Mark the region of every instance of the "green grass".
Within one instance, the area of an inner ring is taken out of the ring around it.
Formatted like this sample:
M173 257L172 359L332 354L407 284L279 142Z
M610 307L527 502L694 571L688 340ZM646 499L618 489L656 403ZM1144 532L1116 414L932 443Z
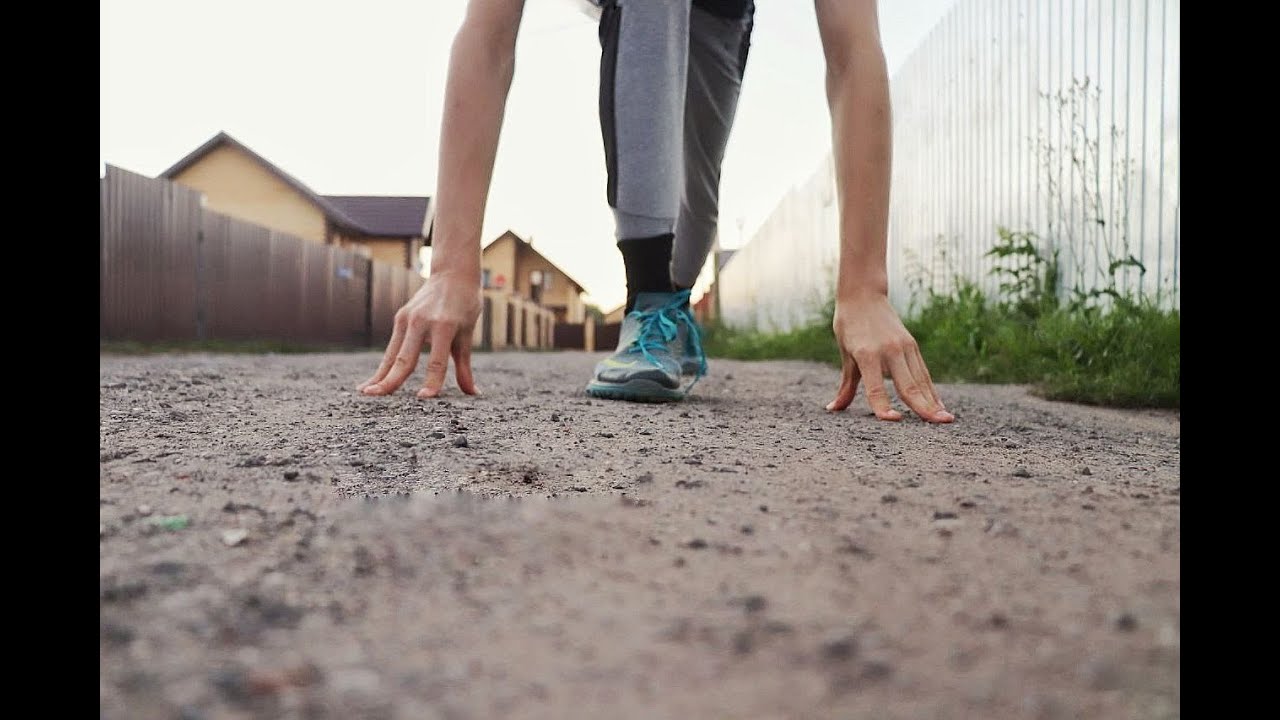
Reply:
M1180 398L1180 319L1178 311L1166 311L1144 304L1119 302L1109 311L1056 309L1032 318L987 302L980 294L972 293L965 297L933 297L915 318L904 322L916 340L936 382L1012 383L1029 384L1037 394L1052 399L1119 407L1179 408ZM747 360L796 359L819 361L838 367L841 362L828 317L787 333L765 333L712 326L705 333L705 347L709 356Z
M266 353L289 354L341 352L364 352L375 348L318 345L270 340L210 340L200 341L159 341L151 342L129 341L100 341L100 354L121 355L143 355L173 353L215 353L238 354L261 354Z

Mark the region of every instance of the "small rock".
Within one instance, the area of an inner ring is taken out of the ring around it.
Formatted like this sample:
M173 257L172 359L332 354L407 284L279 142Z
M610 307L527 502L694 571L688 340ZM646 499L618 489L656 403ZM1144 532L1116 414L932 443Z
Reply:
M734 604L741 604L747 613L754 613L762 611L767 607L767 600L763 595L753 594L741 598L734 601Z
M1091 476L1092 474L1091 469L1087 466L1081 466L1078 471L1080 475Z
M985 532L989 534L1001 537L1017 537L1019 533L1018 529L1009 523L1001 520L990 520L986 527Z
M698 480L679 480L675 483L675 487L680 488L690 489L702 487L705 485L704 481Z
M754 646L754 638L751 630L741 630L736 632L733 638L733 647L735 654L743 655L751 652Z
M765 513L769 512L769 509L767 505L760 505L759 508L760 511Z
M957 519L957 514L949 511L935 511L933 514L933 520L938 520Z
M1011 441L1007 441L1003 446L1007 449L1016 449L1020 446L1016 443Z
M885 494L880 499L882 503L890 504L898 502L897 496L892 494Z
M651 472L645 472L636 478L635 481L637 483L649 483L653 481L654 478Z
M411 441L403 440L398 442L400 446L406 448L411 448L416 444Z
M465 435L459 435L453 439L452 444L454 447L463 448L469 447L468 441Z
M879 660L873 660L867 662L864 666L861 674L862 678L869 680L879 680L887 678L892 675L893 671L892 665L885 661Z
M709 545L704 539L698 538L694 538L683 544L683 547L694 550L704 549Z
M551 422L559 422L561 418L560 414L553 412L550 417Z
M233 547L243 543L248 536L248 530L241 528L236 528L223 531L221 535L222 542L229 547Z
M136 511L139 516L145 517L149 516L153 513L153 509L150 505L146 504L142 504L137 507Z
M287 471L283 473L284 480L289 481L296 481L299 477L299 471Z
M991 615L989 619L990 627L998 629L1002 629L1008 627L1009 622L1006 616L1001 613L997 612Z
M740 529L740 533L747 535L751 535L755 532L753 526L749 525L743 525Z
M1018 466L1013 470L1012 474L1014 477L1027 478L1032 477L1031 473L1024 466Z
M1132 613L1124 612L1117 616L1114 622L1115 629L1122 632L1130 632L1136 629L1138 624L1136 617Z
M832 662L844 661L853 658L857 651L857 642L855 637L849 634L845 634L830 639L823 642L820 648L821 655L824 660Z
M443 439L445 436L445 432L437 430L430 433L429 437L433 439Z

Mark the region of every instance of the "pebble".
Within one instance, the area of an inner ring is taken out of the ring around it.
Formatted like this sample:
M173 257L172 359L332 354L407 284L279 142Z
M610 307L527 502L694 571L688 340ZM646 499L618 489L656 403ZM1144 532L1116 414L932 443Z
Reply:
M820 650L823 659L834 662L851 659L857 652L857 639L851 635L845 634L827 640L822 643Z
M150 516L153 512L152 506L145 504L140 504L136 509L137 515L144 517Z
M223 543L229 547L233 547L243 543L248 536L248 530L241 528L236 528L223 531L221 537Z
M1029 470L1022 466L1018 466L1013 470L1012 474L1014 477L1027 478L1033 477L1032 476Z
M283 473L284 480L289 481L294 481L298 479L299 475L299 471L287 471Z
M1114 621L1114 626L1116 630L1123 632L1129 632L1135 630L1138 624L1136 617L1131 613L1127 612L1123 612L1116 617Z
M469 446L468 440L464 434L459 436L455 437L452 443L454 447L464 448Z

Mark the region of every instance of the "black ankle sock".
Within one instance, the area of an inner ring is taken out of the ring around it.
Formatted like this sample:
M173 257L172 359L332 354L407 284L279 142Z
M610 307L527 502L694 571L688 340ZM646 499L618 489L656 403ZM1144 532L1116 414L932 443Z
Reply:
M626 275L627 291L627 300L625 312L630 312L634 307L636 296L643 292L672 292L674 288L670 274L673 234L669 233L655 237L628 239L621 240L617 244L623 256Z

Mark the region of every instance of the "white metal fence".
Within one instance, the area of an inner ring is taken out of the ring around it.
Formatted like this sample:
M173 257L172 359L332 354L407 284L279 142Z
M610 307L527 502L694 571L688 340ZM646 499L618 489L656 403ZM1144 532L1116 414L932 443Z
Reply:
M958 275L995 292L991 258L985 256L997 239L996 226L1038 234L1043 252L1058 251L1064 290L1114 287L1119 292L1143 295L1171 308L1180 306L1179 168L1180 3L1176 0L960 0L893 77L894 161L888 264L892 301L903 312L910 310L913 289L923 285L945 293ZM809 181L791 190L755 235L720 272L721 309L728 324L784 330L809 319L832 289L839 248L833 165L829 157Z

